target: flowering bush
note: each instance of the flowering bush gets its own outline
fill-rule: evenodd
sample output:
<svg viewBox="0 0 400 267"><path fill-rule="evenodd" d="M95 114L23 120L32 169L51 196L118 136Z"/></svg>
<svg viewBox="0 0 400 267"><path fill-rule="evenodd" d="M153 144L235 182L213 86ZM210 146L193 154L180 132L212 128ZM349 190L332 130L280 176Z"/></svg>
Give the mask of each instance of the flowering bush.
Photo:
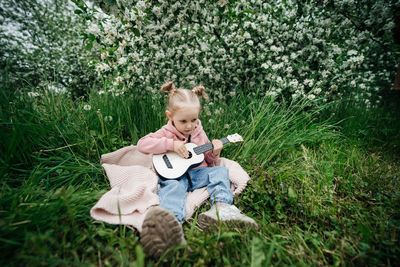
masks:
<svg viewBox="0 0 400 267"><path fill-rule="evenodd" d="M94 48L101 51L101 60L95 63L98 75L111 75L113 82L108 89L117 94L146 88L153 93L165 80L174 80L179 87L190 87L202 83L216 95L233 95L241 90L248 92L258 90L265 94L282 96L293 99L306 97L314 102L335 100L350 92L357 92L357 96L364 101L376 101L377 92L390 85L393 79L396 62L391 32L394 26L392 8L400 6L399 2L388 3L384 0L370 1L366 0L302 1L298 0L276 1L247 0L243 1L230 0L204 0L185 2L166 0L144 1L122 0L99 0L98 4L106 14L96 13L89 28L89 37L96 42Z"/></svg>
<svg viewBox="0 0 400 267"><path fill-rule="evenodd" d="M66 91L71 92L75 95L82 95L86 93L89 87L96 79L95 72L88 67L89 60L95 57L94 52L86 50L80 35L85 31L87 21L74 13L74 8L68 0L35 0L29 1L3 0L0 9L0 18L3 22L0 28L0 65L2 70L9 68L6 74L13 88L30 86L34 87L38 86L43 87L49 86L46 82L50 83L53 90L57 87L57 91ZM3 84L5 78L0 75L0 80Z"/></svg>

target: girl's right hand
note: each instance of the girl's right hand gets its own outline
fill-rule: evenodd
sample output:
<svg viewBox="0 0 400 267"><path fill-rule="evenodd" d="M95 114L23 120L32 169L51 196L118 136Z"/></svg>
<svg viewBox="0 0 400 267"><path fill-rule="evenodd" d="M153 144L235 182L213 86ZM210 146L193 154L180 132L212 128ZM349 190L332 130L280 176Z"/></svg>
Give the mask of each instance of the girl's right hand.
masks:
<svg viewBox="0 0 400 267"><path fill-rule="evenodd" d="M188 158L189 156L189 154L186 147L185 146L185 142L181 141L174 141L173 145L174 151L175 152L180 156L184 158Z"/></svg>

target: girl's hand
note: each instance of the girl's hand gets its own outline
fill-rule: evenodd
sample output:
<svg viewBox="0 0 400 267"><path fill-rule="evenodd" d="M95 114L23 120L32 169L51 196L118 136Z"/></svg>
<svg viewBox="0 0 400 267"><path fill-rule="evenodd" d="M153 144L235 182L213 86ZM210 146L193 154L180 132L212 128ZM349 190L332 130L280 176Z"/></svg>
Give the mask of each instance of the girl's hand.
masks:
<svg viewBox="0 0 400 267"><path fill-rule="evenodd" d="M173 146L174 152L175 152L180 156L184 158L188 158L189 156L189 154L186 147L185 146L185 142L181 141L174 141Z"/></svg>
<svg viewBox="0 0 400 267"><path fill-rule="evenodd" d="M219 156L221 152L223 145L221 140L215 139L212 141L213 147L213 155L215 156Z"/></svg>

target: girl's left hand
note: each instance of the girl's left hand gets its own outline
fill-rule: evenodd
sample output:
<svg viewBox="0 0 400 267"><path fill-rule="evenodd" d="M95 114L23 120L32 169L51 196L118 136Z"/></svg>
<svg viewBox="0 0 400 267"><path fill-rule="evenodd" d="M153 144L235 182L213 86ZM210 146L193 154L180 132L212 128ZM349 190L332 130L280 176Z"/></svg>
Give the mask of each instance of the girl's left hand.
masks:
<svg viewBox="0 0 400 267"><path fill-rule="evenodd" d="M219 156L221 152L223 145L221 140L215 139L212 141L213 147L213 155L215 156Z"/></svg>

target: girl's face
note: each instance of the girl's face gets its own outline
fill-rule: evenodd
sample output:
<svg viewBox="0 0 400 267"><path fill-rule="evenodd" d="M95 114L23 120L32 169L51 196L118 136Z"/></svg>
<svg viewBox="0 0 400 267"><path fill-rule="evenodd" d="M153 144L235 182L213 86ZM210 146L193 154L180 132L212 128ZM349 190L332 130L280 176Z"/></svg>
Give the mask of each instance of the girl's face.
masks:
<svg viewBox="0 0 400 267"><path fill-rule="evenodd" d="M173 113L167 110L166 113L167 117L172 121L177 130L185 136L189 136L194 130L197 126L197 122L200 109L198 108L200 107L181 107Z"/></svg>

